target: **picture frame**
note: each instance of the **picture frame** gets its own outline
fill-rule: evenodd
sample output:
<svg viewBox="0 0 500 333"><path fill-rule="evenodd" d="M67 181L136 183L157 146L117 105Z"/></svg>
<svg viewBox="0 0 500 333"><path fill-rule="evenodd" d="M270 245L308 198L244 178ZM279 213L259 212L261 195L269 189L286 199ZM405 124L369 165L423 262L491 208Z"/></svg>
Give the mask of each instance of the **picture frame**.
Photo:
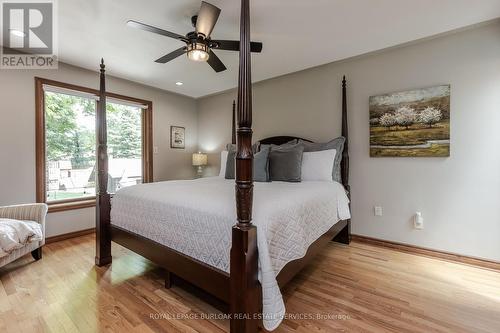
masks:
<svg viewBox="0 0 500 333"><path fill-rule="evenodd" d="M450 157L450 84L441 85L374 96L370 96L369 100L370 152L370 157Z"/></svg>
<svg viewBox="0 0 500 333"><path fill-rule="evenodd" d="M185 149L185 127L177 126L170 126L170 147L174 149Z"/></svg>

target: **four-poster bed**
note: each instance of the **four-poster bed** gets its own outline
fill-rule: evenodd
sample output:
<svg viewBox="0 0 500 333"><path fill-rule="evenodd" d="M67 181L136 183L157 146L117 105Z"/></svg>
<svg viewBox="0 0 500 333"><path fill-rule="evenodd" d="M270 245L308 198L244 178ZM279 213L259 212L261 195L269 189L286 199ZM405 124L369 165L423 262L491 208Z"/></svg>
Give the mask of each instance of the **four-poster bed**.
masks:
<svg viewBox="0 0 500 333"><path fill-rule="evenodd" d="M96 119L97 143L97 195L96 218L96 265L101 266L111 263L111 240L151 260L167 270L166 287L170 286L172 276L183 279L228 304L231 317L231 332L257 332L262 310L262 285L259 281L259 259L263 264L258 249L257 228L252 222L253 195L254 187L253 179L252 122L252 96L250 58L250 43L249 0L242 0L240 30L240 51L238 93L237 103L233 103L232 140L237 145L236 160L236 183L235 190L237 223L231 228L229 262L216 265L207 262L165 244L153 237L147 237L117 224L111 224L111 198L107 190L108 163L105 104L105 86L104 63L101 63L100 80L100 97ZM308 244L304 256L295 258L282 266L276 276L277 286L282 287L289 281L331 240L348 243L350 239L350 220L337 218L334 224ZM348 178L349 168L348 164L346 82L344 77L342 84L342 135L346 138L342 155L341 170L343 190L349 191ZM299 138L281 136L262 139L261 144L280 144ZM260 185L256 188L261 191L272 191L264 185ZM143 197L148 197L149 193L144 189ZM149 198L158 207L158 200ZM114 207L115 217L120 214ZM238 125L235 129L236 120Z"/></svg>

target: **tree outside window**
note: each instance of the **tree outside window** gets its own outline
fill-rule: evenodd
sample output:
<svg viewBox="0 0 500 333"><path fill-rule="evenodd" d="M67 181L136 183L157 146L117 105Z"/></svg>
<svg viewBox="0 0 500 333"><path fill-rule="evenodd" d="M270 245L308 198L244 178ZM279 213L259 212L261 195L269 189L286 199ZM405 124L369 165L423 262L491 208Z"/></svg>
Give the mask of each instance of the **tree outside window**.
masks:
<svg viewBox="0 0 500 333"><path fill-rule="evenodd" d="M54 201L91 197L95 195L95 144L95 119L96 103L94 99L69 95L61 93L45 92L46 184L47 202ZM117 103L107 103L109 167L108 188L113 193L120 188L142 182L142 137L141 108Z"/></svg>

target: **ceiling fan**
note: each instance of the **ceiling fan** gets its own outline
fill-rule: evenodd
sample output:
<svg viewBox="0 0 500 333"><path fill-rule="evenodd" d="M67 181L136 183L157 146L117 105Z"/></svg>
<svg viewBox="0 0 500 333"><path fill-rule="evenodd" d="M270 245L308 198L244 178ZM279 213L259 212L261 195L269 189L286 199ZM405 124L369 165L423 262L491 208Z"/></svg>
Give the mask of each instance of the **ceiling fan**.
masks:
<svg viewBox="0 0 500 333"><path fill-rule="evenodd" d="M216 49L234 51L239 51L239 41L227 40L214 40L210 38L211 33L217 21L221 11L218 7L204 1L202 1L198 15L192 16L191 21L195 31L189 32L184 36L139 22L132 20L127 21L128 26L170 37L186 43L186 45L156 60L157 63L166 63L186 53L189 59L195 61L206 61L217 73L226 70L225 66L212 50ZM250 45L251 52L261 52L263 44L259 42L251 42Z"/></svg>

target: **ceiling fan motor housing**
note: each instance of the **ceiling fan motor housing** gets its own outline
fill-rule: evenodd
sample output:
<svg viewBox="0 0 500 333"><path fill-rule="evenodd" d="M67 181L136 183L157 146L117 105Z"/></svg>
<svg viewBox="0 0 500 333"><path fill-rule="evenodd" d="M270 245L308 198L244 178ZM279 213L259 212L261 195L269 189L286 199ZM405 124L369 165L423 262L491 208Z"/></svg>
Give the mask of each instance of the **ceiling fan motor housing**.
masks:
<svg viewBox="0 0 500 333"><path fill-rule="evenodd" d="M196 32L197 31L191 31L193 32L189 32L186 36L186 40L187 39L189 43L205 43L206 39L207 40L204 35Z"/></svg>
<svg viewBox="0 0 500 333"><path fill-rule="evenodd" d="M197 27L196 26L198 15L195 15L191 17L191 22L193 27Z"/></svg>
<svg viewBox="0 0 500 333"><path fill-rule="evenodd" d="M227 40L211 40L211 34L217 21L221 11L219 8L203 0L198 14L191 17L191 22L195 30L185 35L185 36L133 20L127 21L127 25L135 28L169 37L185 43L186 45L175 50L154 61L163 64L168 62L184 54L192 61L207 62L217 73L226 70L225 66L212 49L235 51L239 51L240 45L239 41ZM251 52L261 52L262 48L262 43L258 43L250 42Z"/></svg>

